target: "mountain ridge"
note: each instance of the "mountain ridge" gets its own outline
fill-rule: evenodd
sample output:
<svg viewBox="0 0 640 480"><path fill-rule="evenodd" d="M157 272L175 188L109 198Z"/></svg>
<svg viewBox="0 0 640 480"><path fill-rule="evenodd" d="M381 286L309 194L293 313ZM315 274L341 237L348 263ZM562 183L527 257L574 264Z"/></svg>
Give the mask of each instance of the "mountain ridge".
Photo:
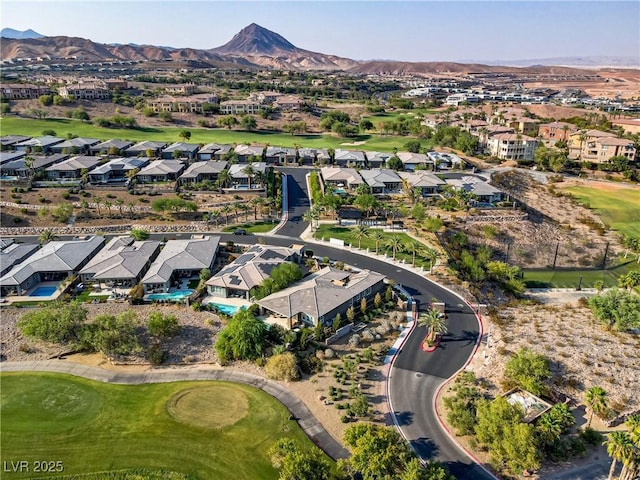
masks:
<svg viewBox="0 0 640 480"><path fill-rule="evenodd" d="M45 37L45 36L31 29L23 31L18 30L11 28L5 27L0 32L0 37L13 39L17 39L40 38Z"/></svg>

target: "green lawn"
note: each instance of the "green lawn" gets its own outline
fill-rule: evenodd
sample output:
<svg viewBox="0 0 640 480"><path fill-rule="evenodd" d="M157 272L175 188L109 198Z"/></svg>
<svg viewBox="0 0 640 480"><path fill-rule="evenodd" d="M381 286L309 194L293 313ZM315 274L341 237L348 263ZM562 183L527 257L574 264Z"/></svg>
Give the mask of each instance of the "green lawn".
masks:
<svg viewBox="0 0 640 480"><path fill-rule="evenodd" d="M245 230L249 233L265 233L271 231L277 224L277 222L256 222L254 223L247 223L238 225L228 226L223 228L223 232L232 232L235 230L240 228Z"/></svg>
<svg viewBox="0 0 640 480"><path fill-rule="evenodd" d="M187 128L192 133L189 143L221 143L226 144L239 143L254 143L290 147L298 146L314 148L355 148L367 150L390 151L401 146L408 141L408 137L398 137L371 135L361 135L351 138L340 138L325 134L293 135L270 131L242 131L218 129ZM180 141L179 133L185 127L142 127L134 129L117 129L97 127L77 120L53 118L40 120L9 117L2 117L0 121L0 129L3 135L18 135L41 136L44 130L54 130L58 136L65 136L70 133L83 137L106 139L114 138L134 141L151 140L160 140L168 142ZM356 147L341 144L365 141L365 143Z"/></svg>
<svg viewBox="0 0 640 480"><path fill-rule="evenodd" d="M564 189L572 194L582 203L587 204L597 212L601 217L603 221L613 229L625 234L633 236L640 237L640 187L621 188L617 187L610 190L605 190L579 186L577 187L571 187Z"/></svg>
<svg viewBox="0 0 640 480"><path fill-rule="evenodd" d="M315 239L324 239L328 242L331 237L342 240L346 243L358 247L358 241L353 235L355 227L339 227L334 225L322 224L318 228L314 234ZM385 253L391 258L393 252L391 248L385 245L388 240L393 237L398 237L404 245L414 240L405 233L400 233L384 232L384 240L381 241L378 246L380 254ZM364 252L368 247L371 252L376 252L376 243L374 238L363 238L361 241L361 248ZM404 259L406 263L411 264L413 260L413 256L412 252L396 251L396 259ZM430 268L430 261L416 254L416 266L422 266L426 268ZM370 235L376 229L369 229Z"/></svg>
<svg viewBox="0 0 640 480"><path fill-rule="evenodd" d="M617 280L619 276L633 270L640 270L640 266L634 259L627 262L605 270L553 270L549 269L539 270L523 270L525 284L530 288L576 288L580 281L580 277L582 277L581 287L588 288L593 288L596 281L603 281L606 287L613 287L617 285Z"/></svg>
<svg viewBox="0 0 640 480"><path fill-rule="evenodd" d="M173 471L201 479L276 479L278 473L272 468L266 452L280 437L290 437L304 448L311 448L311 443L294 421L289 419L289 412L276 399L252 387L225 382L183 382L130 386L105 384L66 375L37 373L5 373L0 376L0 413L2 417L1 446L3 461L62 461L65 475L131 469L141 469ZM18 479L33 477L33 473L5 473L1 478Z"/></svg>

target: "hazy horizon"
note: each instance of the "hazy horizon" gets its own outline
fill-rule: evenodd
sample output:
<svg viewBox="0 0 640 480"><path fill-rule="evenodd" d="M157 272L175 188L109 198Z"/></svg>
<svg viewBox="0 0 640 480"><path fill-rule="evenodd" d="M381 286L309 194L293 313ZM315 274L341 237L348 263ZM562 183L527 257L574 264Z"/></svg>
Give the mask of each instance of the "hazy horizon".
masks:
<svg viewBox="0 0 640 480"><path fill-rule="evenodd" d="M557 2L455 1L426 2L416 1L331 1L263 2L173 1L130 1L104 0L100 2L58 1L19 1L3 0L1 26L18 30L32 29L45 36L72 36L86 38L100 43L143 44L184 48L210 49L223 45L248 24L256 23L281 35L298 48L360 60L486 62L567 57L634 57L640 65L640 2L630 1Z"/></svg>

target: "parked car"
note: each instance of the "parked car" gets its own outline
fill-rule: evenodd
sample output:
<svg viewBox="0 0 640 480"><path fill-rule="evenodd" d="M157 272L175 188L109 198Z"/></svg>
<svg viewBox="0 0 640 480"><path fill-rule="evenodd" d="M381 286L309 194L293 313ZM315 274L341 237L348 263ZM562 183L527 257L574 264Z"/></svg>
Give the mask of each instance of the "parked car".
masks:
<svg viewBox="0 0 640 480"><path fill-rule="evenodd" d="M239 229L241 228L234 230L233 234L236 235L246 235L247 233L245 229Z"/></svg>

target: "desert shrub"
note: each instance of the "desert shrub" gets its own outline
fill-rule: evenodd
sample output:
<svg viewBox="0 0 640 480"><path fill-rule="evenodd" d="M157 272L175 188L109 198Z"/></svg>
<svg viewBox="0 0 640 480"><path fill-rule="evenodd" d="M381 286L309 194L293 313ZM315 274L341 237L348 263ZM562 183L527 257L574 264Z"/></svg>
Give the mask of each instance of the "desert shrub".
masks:
<svg viewBox="0 0 640 480"><path fill-rule="evenodd" d="M290 352L279 354L271 357L266 361L265 370L268 377L273 379L291 381L299 378L297 362L296 357Z"/></svg>

